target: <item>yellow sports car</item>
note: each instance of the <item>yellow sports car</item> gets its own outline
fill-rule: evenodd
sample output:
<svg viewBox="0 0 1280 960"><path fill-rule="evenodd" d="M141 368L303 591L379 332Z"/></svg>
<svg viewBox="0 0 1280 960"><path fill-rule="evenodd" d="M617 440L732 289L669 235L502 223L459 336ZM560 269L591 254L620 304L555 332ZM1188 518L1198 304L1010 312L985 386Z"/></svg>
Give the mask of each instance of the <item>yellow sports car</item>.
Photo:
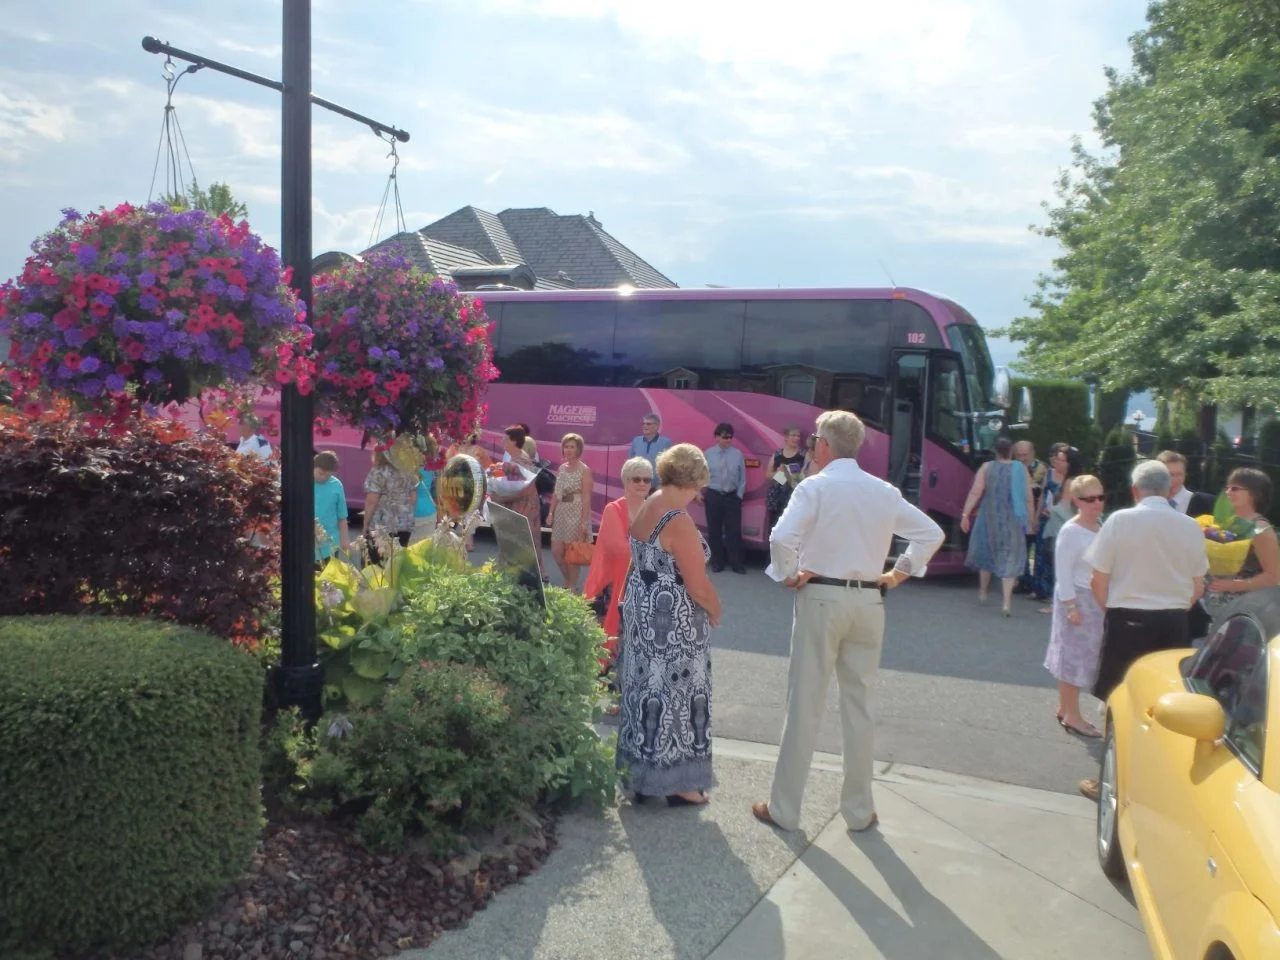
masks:
<svg viewBox="0 0 1280 960"><path fill-rule="evenodd" d="M1199 651L1175 650L1151 654L1137 661L1108 700L1097 821L1097 849L1103 871L1117 880L1128 876L1156 960L1277 960L1280 952L1280 694L1268 681L1280 678L1280 590L1249 594L1225 610L1213 634Z"/></svg>

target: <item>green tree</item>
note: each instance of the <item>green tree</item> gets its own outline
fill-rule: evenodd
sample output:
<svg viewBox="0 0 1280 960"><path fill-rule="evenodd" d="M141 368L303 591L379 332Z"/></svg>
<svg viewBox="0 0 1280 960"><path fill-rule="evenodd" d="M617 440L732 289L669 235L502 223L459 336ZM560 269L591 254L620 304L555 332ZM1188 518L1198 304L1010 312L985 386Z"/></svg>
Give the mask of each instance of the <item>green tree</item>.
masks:
<svg viewBox="0 0 1280 960"><path fill-rule="evenodd" d="M1106 149L1097 157L1075 144L1072 165L1057 181L1057 205L1046 205L1048 221L1039 232L1058 241L1063 250L1030 299L1031 313L1014 321L1007 333L1024 344L1025 364L1038 374L1089 378L1107 389L1153 390L1187 405L1273 403L1280 397L1280 43L1280 5L1273 0L1163 0L1148 7L1148 26L1131 40L1133 60L1129 74L1108 70L1108 91L1095 105L1095 124Z"/></svg>
<svg viewBox="0 0 1280 960"><path fill-rule="evenodd" d="M198 209L206 211L216 216L227 214L234 220L242 220L248 218L248 209L245 203L235 199L228 184L215 181L206 189L201 188L194 178L183 194L170 194L163 197L161 201L180 209Z"/></svg>

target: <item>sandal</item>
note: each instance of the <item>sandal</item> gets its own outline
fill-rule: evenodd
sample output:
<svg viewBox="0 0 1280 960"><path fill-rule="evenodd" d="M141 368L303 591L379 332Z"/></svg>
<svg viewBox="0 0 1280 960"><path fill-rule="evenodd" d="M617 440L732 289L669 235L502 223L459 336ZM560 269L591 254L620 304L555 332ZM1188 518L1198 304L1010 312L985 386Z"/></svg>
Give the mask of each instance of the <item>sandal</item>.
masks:
<svg viewBox="0 0 1280 960"><path fill-rule="evenodd" d="M701 799L699 800L691 800L686 797L679 794L668 795L666 799L668 807L697 806L705 805L709 802L710 798L705 791L700 791L698 795Z"/></svg>
<svg viewBox="0 0 1280 960"><path fill-rule="evenodd" d="M1081 728L1075 726L1063 718L1059 718L1059 723L1066 732L1088 739L1101 739L1103 736L1102 732L1093 727Z"/></svg>

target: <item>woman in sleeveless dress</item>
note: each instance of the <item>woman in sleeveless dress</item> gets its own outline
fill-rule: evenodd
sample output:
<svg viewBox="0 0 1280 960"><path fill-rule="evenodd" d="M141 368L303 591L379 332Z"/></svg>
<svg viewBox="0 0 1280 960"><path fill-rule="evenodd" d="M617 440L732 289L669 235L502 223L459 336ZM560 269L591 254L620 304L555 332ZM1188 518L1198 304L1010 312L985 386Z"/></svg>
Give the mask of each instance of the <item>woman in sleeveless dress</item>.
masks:
<svg viewBox="0 0 1280 960"><path fill-rule="evenodd" d="M1219 577L1211 580L1207 589L1214 594L1243 593L1280 586L1280 548L1275 530L1264 516L1270 505L1272 486L1269 476L1258 468L1237 468L1229 475L1226 486L1226 496L1237 516L1253 523L1254 533L1247 558L1239 573L1234 577Z"/></svg>
<svg viewBox="0 0 1280 960"><path fill-rule="evenodd" d="M574 432L563 436L561 447L563 461L557 475L548 521L551 531L552 554L562 574L565 588L577 593L582 566L566 561L566 544L591 541L591 500L593 488L591 471L581 460L585 444L583 438Z"/></svg>
<svg viewBox="0 0 1280 960"><path fill-rule="evenodd" d="M701 805L709 800L707 792L712 785L710 631L720 621L721 603L705 569L710 552L685 508L710 478L704 454L693 444L678 444L657 457L657 471L661 486L639 510L631 527L632 568L627 578L622 609L623 634L618 671L621 700L617 758L626 785L640 803L651 796L665 796L669 805Z"/></svg>
<svg viewBox="0 0 1280 960"><path fill-rule="evenodd" d="M1028 474L1023 464L1012 459L1012 441L1003 437L996 440L994 446L995 460L984 464L979 470L966 500L961 520L961 531L970 534L966 566L980 572L980 601L986 602L992 574L1001 579L1003 616L1011 616L1012 593L1026 560L1026 535L1033 527L1034 503ZM977 516L970 526L975 508Z"/></svg>

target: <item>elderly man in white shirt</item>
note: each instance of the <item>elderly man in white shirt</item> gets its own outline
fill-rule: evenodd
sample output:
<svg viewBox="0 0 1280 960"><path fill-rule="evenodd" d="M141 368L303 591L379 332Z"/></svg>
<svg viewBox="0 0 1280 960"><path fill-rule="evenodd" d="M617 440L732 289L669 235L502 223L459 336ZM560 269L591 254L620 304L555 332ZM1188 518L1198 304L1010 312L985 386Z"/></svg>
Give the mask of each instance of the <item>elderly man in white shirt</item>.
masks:
<svg viewBox="0 0 1280 960"><path fill-rule="evenodd" d="M1163 463L1151 459L1135 467L1130 478L1135 506L1115 512L1105 523L1084 557L1093 569L1091 591L1105 613L1099 667L1092 694L1105 702L1133 662L1147 653L1190 646L1188 612L1203 594L1208 565L1203 533L1197 522L1170 504L1171 475ZM1081 781L1081 793L1097 799L1097 780Z"/></svg>
<svg viewBox="0 0 1280 960"><path fill-rule="evenodd" d="M905 501L896 487L862 471L855 459L864 438L864 426L853 413L830 410L817 418L813 460L819 471L798 485L770 537L772 562L766 573L796 590L786 715L769 802L757 802L751 810L759 820L789 830L798 828L802 798L833 668L839 683L844 752L841 812L850 830L861 832L878 822L872 795L873 763L873 729L868 699L880 661L884 626L883 591L925 572L926 564L944 541L943 530L922 511ZM895 535L907 540L909 546L890 573L882 572Z"/></svg>

